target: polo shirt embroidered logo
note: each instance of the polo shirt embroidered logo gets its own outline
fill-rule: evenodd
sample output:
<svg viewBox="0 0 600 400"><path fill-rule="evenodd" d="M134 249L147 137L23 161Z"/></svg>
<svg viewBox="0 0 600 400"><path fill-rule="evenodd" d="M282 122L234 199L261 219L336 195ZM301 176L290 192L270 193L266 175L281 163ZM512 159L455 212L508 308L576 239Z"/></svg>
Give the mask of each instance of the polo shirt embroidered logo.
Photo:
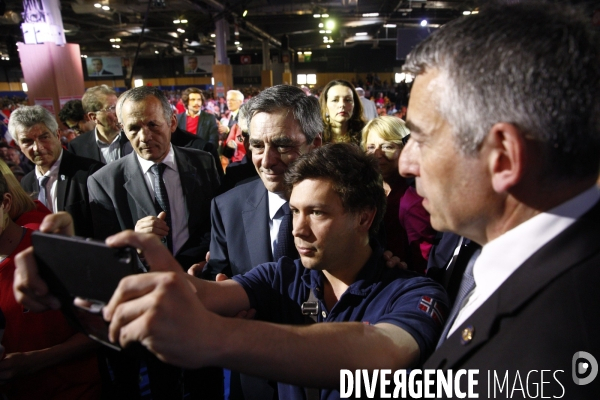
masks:
<svg viewBox="0 0 600 400"><path fill-rule="evenodd" d="M423 296L420 301L418 307L420 310L424 312L432 318L438 325L442 326L444 323L445 317L444 319L445 312L442 305L437 301L428 296Z"/></svg>

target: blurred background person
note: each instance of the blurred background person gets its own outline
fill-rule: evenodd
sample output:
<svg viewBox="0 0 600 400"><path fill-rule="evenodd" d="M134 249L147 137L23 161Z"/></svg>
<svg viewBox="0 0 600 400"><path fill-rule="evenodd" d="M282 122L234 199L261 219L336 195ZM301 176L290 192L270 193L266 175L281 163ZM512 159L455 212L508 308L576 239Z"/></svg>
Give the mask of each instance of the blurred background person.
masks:
<svg viewBox="0 0 600 400"><path fill-rule="evenodd" d="M185 90L182 94L182 101L186 108L186 112L177 115L177 122L179 128L198 136L204 140L213 144L217 149L219 145L219 134L216 121L215 116L204 111L202 111L202 107L206 100L200 89L191 87Z"/></svg>
<svg viewBox="0 0 600 400"><path fill-rule="evenodd" d="M407 264L409 269L425 274L429 252L437 232L431 227L429 213L422 207L422 199L408 181L399 174L398 163L404 145L403 141L408 139L410 132L401 119L391 116L381 116L369 122L364 128L362 134L362 147L368 154L372 154L377 160L383 180L384 187L387 198L387 206L383 221L385 229L384 248L389 250Z"/></svg>
<svg viewBox="0 0 600 400"><path fill-rule="evenodd" d="M350 142L360 145L361 139L361 131L365 124L362 104L352 84L344 80L333 80L327 84L323 90L319 99L324 126L323 143Z"/></svg>

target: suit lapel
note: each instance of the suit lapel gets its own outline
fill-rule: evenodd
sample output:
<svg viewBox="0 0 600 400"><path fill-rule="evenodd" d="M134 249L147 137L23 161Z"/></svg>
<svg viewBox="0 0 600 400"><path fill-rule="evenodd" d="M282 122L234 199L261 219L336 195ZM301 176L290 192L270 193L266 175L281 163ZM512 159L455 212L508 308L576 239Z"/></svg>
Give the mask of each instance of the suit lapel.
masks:
<svg viewBox="0 0 600 400"><path fill-rule="evenodd" d="M141 167L138 162L136 154L134 152L128 156L125 166L125 182L124 187L127 191L129 195L135 202L135 208L130 204L131 213L135 222L140 219L138 216L144 217L150 215L156 216L156 210L151 196L146 185L146 182L142 172Z"/></svg>
<svg viewBox="0 0 600 400"><path fill-rule="evenodd" d="M273 257L270 242L268 203L268 198L267 191L261 180L257 180L254 184L254 189L246 201L242 215L246 241L251 260L251 265L255 266L265 262L265 260L273 261Z"/></svg>
<svg viewBox="0 0 600 400"><path fill-rule="evenodd" d="M69 178L72 173L71 169L74 161L74 156L64 149L59 169L57 179L56 193L57 201L57 211L64 211L65 207L66 198L70 180Z"/></svg>
<svg viewBox="0 0 600 400"><path fill-rule="evenodd" d="M173 146L176 160L179 172L182 189L185 200L185 204L188 212L188 227L192 227L199 223L200 216L196 209L198 208L193 206L203 194L196 195L195 193L200 189L198 184L198 180L196 167L191 163L189 159L177 146Z"/></svg>
<svg viewBox="0 0 600 400"><path fill-rule="evenodd" d="M438 367L451 368L455 366L492 338L496 332L501 319L514 313L542 290L552 281L591 255L600 251L600 227L597 223L600 219L600 203L597 203L592 209L564 231L545 245L527 260L493 293L491 297L464 322L425 363L425 368L434 368ZM472 340L465 344L461 342L462 331L468 329L474 332Z"/></svg>

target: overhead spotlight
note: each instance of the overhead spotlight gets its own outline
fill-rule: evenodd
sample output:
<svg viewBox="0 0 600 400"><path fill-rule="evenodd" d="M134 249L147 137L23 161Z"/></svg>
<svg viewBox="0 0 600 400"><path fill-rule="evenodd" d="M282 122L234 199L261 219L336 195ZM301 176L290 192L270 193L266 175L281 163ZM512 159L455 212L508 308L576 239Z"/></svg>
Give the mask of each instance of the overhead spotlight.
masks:
<svg viewBox="0 0 600 400"><path fill-rule="evenodd" d="M242 51L243 50L242 47L238 46L237 49L238 51Z"/></svg>
<svg viewBox="0 0 600 400"><path fill-rule="evenodd" d="M388 28L395 28L398 26L395 24L384 24L383 27Z"/></svg>
<svg viewBox="0 0 600 400"><path fill-rule="evenodd" d="M321 18L328 18L329 16L329 14L321 14Z"/></svg>
<svg viewBox="0 0 600 400"><path fill-rule="evenodd" d="M316 18L321 18L321 14L313 14L313 17Z"/></svg>
<svg viewBox="0 0 600 400"><path fill-rule="evenodd" d="M103 5L99 3L95 3L94 6L96 8L101 8L102 6Z"/></svg>
<svg viewBox="0 0 600 400"><path fill-rule="evenodd" d="M331 45L328 44L326 47L329 48L331 48Z"/></svg>
<svg viewBox="0 0 600 400"><path fill-rule="evenodd" d="M475 10L471 12L472 16L473 14L477 14L480 12L476 10Z"/></svg>
<svg viewBox="0 0 600 400"><path fill-rule="evenodd" d="M116 39L112 38L108 40L111 42L115 42L115 40Z"/></svg>
<svg viewBox="0 0 600 400"><path fill-rule="evenodd" d="M463 11L463 15L470 15L471 13L471 11L466 10L468 11Z"/></svg>
<svg viewBox="0 0 600 400"><path fill-rule="evenodd" d="M325 26L327 30L333 30L335 27L335 21L333 20L327 20Z"/></svg>
<svg viewBox="0 0 600 400"><path fill-rule="evenodd" d="M22 89L24 92L28 92L28 88L27 83L23 82L22 83Z"/></svg>
<svg viewBox="0 0 600 400"><path fill-rule="evenodd" d="M318 26L319 28L323 28L324 26L324 24L323 23L319 23Z"/></svg>
<svg viewBox="0 0 600 400"><path fill-rule="evenodd" d="M297 52L298 55L302 55L304 53L300 51Z"/></svg>
<svg viewBox="0 0 600 400"><path fill-rule="evenodd" d="M87 55L81 55L81 58L87 58Z"/></svg>
<svg viewBox="0 0 600 400"><path fill-rule="evenodd" d="M362 16L367 18L372 17L378 17L379 15L379 13L363 13Z"/></svg>
<svg viewBox="0 0 600 400"><path fill-rule="evenodd" d="M248 10L244 10L242 16L243 18L247 16L248 12Z"/></svg>
<svg viewBox="0 0 600 400"><path fill-rule="evenodd" d="M159 51L157 50L155 50L155 54L159 54Z"/></svg>
<svg viewBox="0 0 600 400"><path fill-rule="evenodd" d="M329 37L325 36L324 35L323 40L327 41L325 40L328 40L328 38Z"/></svg>
<svg viewBox="0 0 600 400"><path fill-rule="evenodd" d="M325 33L330 34L333 32L330 30L325 30Z"/></svg>
<svg viewBox="0 0 600 400"><path fill-rule="evenodd" d="M187 24L188 22L188 20L186 19L182 19L179 21L183 24Z"/></svg>
<svg viewBox="0 0 600 400"><path fill-rule="evenodd" d="M121 42L121 39L119 38L115 38L116 43L117 42Z"/></svg>
<svg viewBox="0 0 600 400"><path fill-rule="evenodd" d="M185 30L180 28L179 29L178 27L177 32L181 33L185 33Z"/></svg>
<svg viewBox="0 0 600 400"><path fill-rule="evenodd" d="M210 36L211 38L215 38L216 36L216 34L215 33L211 33Z"/></svg>
<svg viewBox="0 0 600 400"><path fill-rule="evenodd" d="M357 36L366 36L369 34L366 32L358 32L354 35Z"/></svg>
<svg viewBox="0 0 600 400"><path fill-rule="evenodd" d="M101 7L103 8L102 9L106 11L109 11L110 9L110 7L105 5Z"/></svg>
<svg viewBox="0 0 600 400"><path fill-rule="evenodd" d="M174 22L172 23L176 24L180 24L181 22L181 20L179 19L177 19L172 21Z"/></svg>
<svg viewBox="0 0 600 400"><path fill-rule="evenodd" d="M326 32L325 30L320 30L319 33L322 34Z"/></svg>
<svg viewBox="0 0 600 400"><path fill-rule="evenodd" d="M234 43L235 45L239 45L241 43L239 41L235 41Z"/></svg>
<svg viewBox="0 0 600 400"><path fill-rule="evenodd" d="M426 27L428 25L428 21L426 20L422 20L420 23L420 24L422 27Z"/></svg>

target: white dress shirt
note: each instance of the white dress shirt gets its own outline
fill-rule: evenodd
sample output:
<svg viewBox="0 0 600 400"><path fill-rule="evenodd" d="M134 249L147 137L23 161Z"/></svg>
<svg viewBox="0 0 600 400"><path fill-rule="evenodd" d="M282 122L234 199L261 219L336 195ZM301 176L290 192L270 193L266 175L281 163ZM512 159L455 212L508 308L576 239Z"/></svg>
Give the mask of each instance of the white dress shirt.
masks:
<svg viewBox="0 0 600 400"><path fill-rule="evenodd" d="M46 185L46 196L45 203L47 204L47 208L53 213L57 212L57 187L58 175L63 153L62 149L58 158L49 170L44 174L40 173L37 166L34 168L36 177L39 180L43 176L48 176L49 179Z"/></svg>
<svg viewBox="0 0 600 400"><path fill-rule="evenodd" d="M472 294L459 313L448 335L452 334L470 316L501 286L504 281L538 250L571 225L579 218L593 207L600 199L600 190L595 184L594 186L564 203L546 212L541 213L526 221L483 246L481 253L474 265L473 274L476 286Z"/></svg>
<svg viewBox="0 0 600 400"><path fill-rule="evenodd" d="M274 253L274 249L276 248L279 229L283 218L283 213L278 213L279 210L287 201L282 194L275 193L268 191L269 221L270 237L270 241L272 253Z"/></svg>
<svg viewBox="0 0 600 400"><path fill-rule="evenodd" d="M180 248L185 244L189 237L188 224L188 220L189 214L186 205L174 152L172 146L170 146L169 152L162 162L167 166L163 174L163 180L165 184L169 201L172 234L173 254L176 255ZM147 187L155 202L154 175L149 169L156 163L143 159L136 153L139 162L143 172Z"/></svg>

